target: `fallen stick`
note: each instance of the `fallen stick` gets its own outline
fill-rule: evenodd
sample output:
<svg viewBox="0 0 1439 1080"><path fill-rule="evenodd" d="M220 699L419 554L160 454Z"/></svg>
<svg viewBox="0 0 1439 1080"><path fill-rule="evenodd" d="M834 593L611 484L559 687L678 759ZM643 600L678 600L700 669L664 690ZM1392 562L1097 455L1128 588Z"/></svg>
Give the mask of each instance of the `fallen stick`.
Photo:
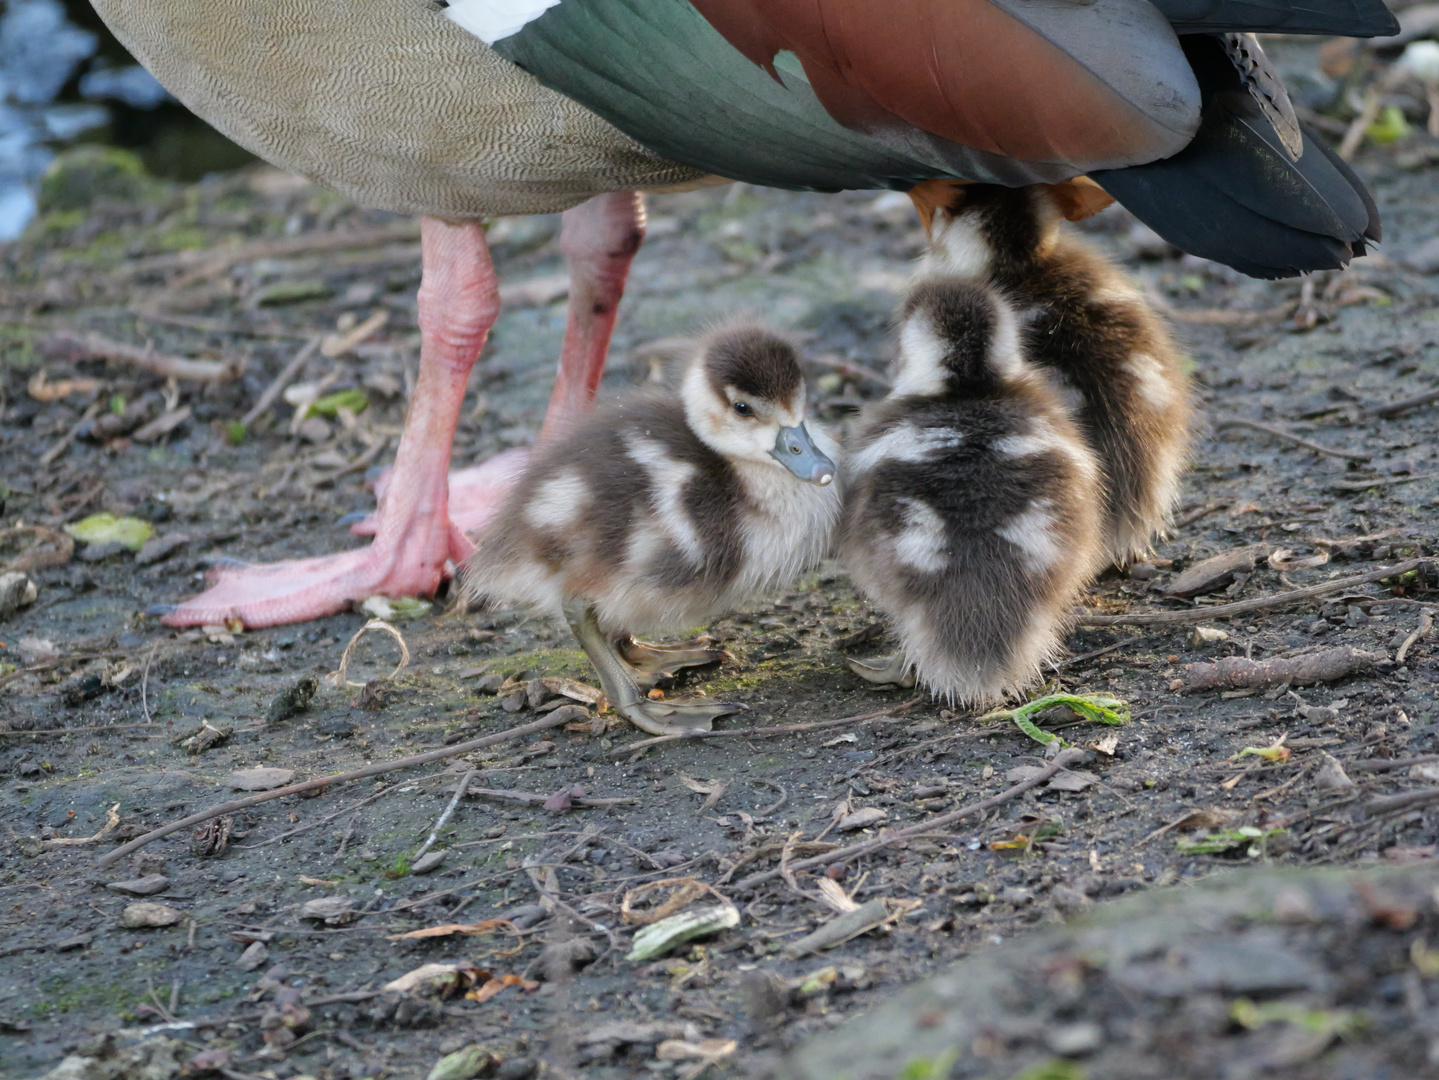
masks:
<svg viewBox="0 0 1439 1080"><path fill-rule="evenodd" d="M81 335L64 332L49 334L42 342L42 347L55 350L66 349L79 351L93 359L117 360L165 378L201 382L227 382L237 378L243 365L235 361L217 361L195 360L155 352L152 348L142 348L111 340L95 333Z"/></svg>
<svg viewBox="0 0 1439 1080"><path fill-rule="evenodd" d="M848 861L987 811L1047 781L1068 765L1073 764L1082 757L1083 751L1063 750L1051 762L1034 775L993 796L901 829L886 831L883 835L788 864L790 873L836 862ZM781 870L777 868L742 878L733 888L738 891L755 887L780 876Z"/></svg>
<svg viewBox="0 0 1439 1080"><path fill-rule="evenodd" d="M1396 665L1404 664L1410 649L1416 642L1428 634L1433 624L1433 615L1427 610L1422 610L1418 626L1405 639L1396 653L1395 660Z"/></svg>
<svg viewBox="0 0 1439 1080"><path fill-rule="evenodd" d="M412 864L418 861L438 839L440 831L452 816L461 799L464 795L467 787L479 770L471 768L463 774L452 798L426 839L410 860Z"/></svg>
<svg viewBox="0 0 1439 1080"><path fill-rule="evenodd" d="M1366 462L1372 460L1372 455L1368 454L1334 449L1312 441L1279 427L1244 419L1232 419L1220 423L1215 427L1216 432L1232 429L1244 429L1266 434L1279 439L1290 442L1320 454L1347 460Z"/></svg>
<svg viewBox="0 0 1439 1080"><path fill-rule="evenodd" d="M549 716L520 727L440 749L384 763L378 763L348 772L321 777L224 803L173 822L145 834L106 854L96 864L101 868L107 867L134 851L169 834L205 821L283 797L453 757L562 725L568 718Z"/></svg>
<svg viewBox="0 0 1439 1080"><path fill-rule="evenodd" d="M846 717L820 721L756 728L729 729L717 731L698 731L682 734L658 736L636 742L610 752L612 756L622 756L667 742L730 737L763 737L802 732L849 724L863 723L895 716L913 707L922 701L922 696L917 696L902 703L883 710Z"/></svg>
<svg viewBox="0 0 1439 1080"><path fill-rule="evenodd" d="M101 402L97 401L91 404L71 428L65 433L46 451L39 457L39 463L43 466L49 466L66 451L84 427L92 421L100 412L102 407Z"/></svg>
<svg viewBox="0 0 1439 1080"><path fill-rule="evenodd" d="M277 842L308 830L322 826L378 800L399 789L392 785L354 804L345 807L315 821L304 824L276 835L249 845L235 845L235 850L248 850Z"/></svg>
<svg viewBox="0 0 1439 1080"><path fill-rule="evenodd" d="M1409 409L1425 405L1439 400L1439 390L1431 390L1381 405L1372 406L1364 410L1365 414L1381 417L1391 417Z"/></svg>
<svg viewBox="0 0 1439 1080"><path fill-rule="evenodd" d="M1224 658L1214 663L1196 663L1189 666L1183 689L1187 693L1208 690L1225 690L1268 687L1291 684L1310 684L1337 680L1367 669L1380 660L1388 660L1387 654L1364 652L1348 645L1299 656L1257 661L1238 656Z"/></svg>
<svg viewBox="0 0 1439 1080"><path fill-rule="evenodd" d="M1439 788L1425 788L1372 799L1364 805L1363 810L1365 817L1374 817L1422 804L1439 801Z"/></svg>
<svg viewBox="0 0 1439 1080"><path fill-rule="evenodd" d="M466 789L470 795L544 805L552 796L514 790L479 788L470 786ZM635 804L642 800L630 797L609 798L582 796L570 796L572 805L598 807Z"/></svg>
<svg viewBox="0 0 1439 1080"><path fill-rule="evenodd" d="M1353 587L1403 575L1415 570L1433 559L1410 559L1390 567L1269 596L1219 605L1199 607L1177 611L1152 612L1120 615L1099 615L1079 614L1075 625L1086 626L1127 626L1180 625L1265 611L1277 610L1307 600L1324 596Z"/></svg>
<svg viewBox="0 0 1439 1080"><path fill-rule="evenodd" d="M1410 767L1423 764L1439 763L1439 755L1420 755L1411 757L1388 759L1361 759L1348 762L1345 767L1350 772L1381 772Z"/></svg>

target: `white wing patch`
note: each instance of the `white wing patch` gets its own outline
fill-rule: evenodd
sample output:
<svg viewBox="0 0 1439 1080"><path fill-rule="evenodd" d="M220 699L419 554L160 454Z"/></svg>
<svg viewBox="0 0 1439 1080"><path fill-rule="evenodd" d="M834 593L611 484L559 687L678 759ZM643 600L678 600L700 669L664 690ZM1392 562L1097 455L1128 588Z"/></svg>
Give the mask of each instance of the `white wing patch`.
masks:
<svg viewBox="0 0 1439 1080"><path fill-rule="evenodd" d="M1026 510L1014 516L1004 525L995 530L998 535L1020 549L1022 559L1027 569L1034 574L1045 571L1055 564L1061 556L1059 539L1051 529L1056 521L1049 499L1038 499L1031 502Z"/></svg>
<svg viewBox="0 0 1439 1080"><path fill-rule="evenodd" d="M557 5L561 0L451 0L445 11L447 17L489 45L515 34L550 8Z"/></svg>
<svg viewBox="0 0 1439 1080"><path fill-rule="evenodd" d="M1057 452L1064 454L1082 475L1091 476L1097 473L1095 462L1091 454L1083 445L1065 437L1047 420L1042 417L1033 417L1027 434L1004 436L994 441L992 447L995 452L1016 458L1024 458L1042 453Z"/></svg>
<svg viewBox="0 0 1439 1080"><path fill-rule="evenodd" d="M1167 409L1175 403L1176 397L1175 389L1165 374L1158 360L1149 353L1138 352L1131 355L1124 363L1124 367L1137 381L1140 393L1148 403L1157 409Z"/></svg>
<svg viewBox="0 0 1439 1080"><path fill-rule="evenodd" d="M560 529L570 524L579 515L590 496L588 487L581 477L573 473L562 473L543 482L539 487L534 498L525 506L524 517L526 522L536 528Z"/></svg>
<svg viewBox="0 0 1439 1080"><path fill-rule="evenodd" d="M911 423L901 423L888 430L853 455L850 460L851 474L858 475L868 472L884 461L915 463L926 461L937 451L952 448L960 444L964 437L960 431L947 428L921 429Z"/></svg>
<svg viewBox="0 0 1439 1080"><path fill-rule="evenodd" d="M652 505L659 527L693 566L698 567L703 563L704 549L693 522L683 507L683 496L695 469L694 465L678 461L668 455L665 447L659 442L632 434L625 437L629 456L644 467L650 475L652 490Z"/></svg>
<svg viewBox="0 0 1439 1080"><path fill-rule="evenodd" d="M934 574L948 566L949 557L946 524L932 506L918 499L900 499L905 527L894 540L895 555L901 563L920 571Z"/></svg>
<svg viewBox="0 0 1439 1080"><path fill-rule="evenodd" d="M948 375L943 363L947 348L945 341L937 334L928 317L922 313L915 313L903 325L900 332L900 369L891 394L898 396L911 395L934 396L944 391Z"/></svg>
<svg viewBox="0 0 1439 1080"><path fill-rule="evenodd" d="M991 266L992 254L989 245L980 232L975 218L966 214L952 218L937 214L928 252L921 261L917 275L923 278L949 276L967 278L976 278L985 275Z"/></svg>

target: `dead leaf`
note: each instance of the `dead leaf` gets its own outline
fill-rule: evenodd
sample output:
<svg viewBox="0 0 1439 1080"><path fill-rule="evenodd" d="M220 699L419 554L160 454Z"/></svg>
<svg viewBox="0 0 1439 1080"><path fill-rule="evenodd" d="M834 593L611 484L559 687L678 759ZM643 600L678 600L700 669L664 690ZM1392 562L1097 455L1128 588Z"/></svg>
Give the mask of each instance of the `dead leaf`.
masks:
<svg viewBox="0 0 1439 1080"><path fill-rule="evenodd" d="M1284 548L1277 548L1268 555L1268 563L1271 569L1283 573L1310 569L1325 565L1329 562L1330 557L1328 552L1322 551L1308 557L1297 559L1293 558L1293 552Z"/></svg>
<svg viewBox="0 0 1439 1080"><path fill-rule="evenodd" d="M410 940L457 935L482 935L500 932L513 934L519 941L515 949L495 954L502 956L512 955L518 952L523 945L523 933L510 921L502 919L487 919L475 923L465 924L453 923L424 928L389 936L390 941Z"/></svg>
<svg viewBox="0 0 1439 1080"><path fill-rule="evenodd" d="M1117 749L1118 741L1118 735L1113 732L1102 737L1097 741L1090 744L1090 749L1094 750L1107 756L1114 756Z"/></svg>
<svg viewBox="0 0 1439 1080"><path fill-rule="evenodd" d="M676 913L707 892L723 897L709 886L693 877L688 876L680 878L649 883L627 890L622 900L621 919L627 923L645 925L660 921ZM672 893L655 908L637 909L635 904L651 893L668 889Z"/></svg>
<svg viewBox="0 0 1439 1080"><path fill-rule="evenodd" d="M101 392L105 387L104 383L98 380L87 378L71 378L48 382L46 370L42 367L28 380L27 389L31 397L40 402L49 403L73 394L93 394Z"/></svg>
<svg viewBox="0 0 1439 1080"><path fill-rule="evenodd" d="M329 887L338 884L338 880L332 880L317 878L302 874L298 876L299 883L309 886L324 886Z"/></svg>
<svg viewBox="0 0 1439 1080"><path fill-rule="evenodd" d="M1168 595L1178 597L1190 597L1215 591L1231 583L1237 573L1252 571L1257 558L1267 553L1268 547L1264 544L1256 544L1227 551L1195 564L1173 578L1163 590Z"/></svg>
<svg viewBox="0 0 1439 1080"><path fill-rule="evenodd" d="M384 985L381 990L408 993L435 994L442 997L447 997L494 978L492 974L467 961L425 964Z"/></svg>
<svg viewBox="0 0 1439 1080"><path fill-rule="evenodd" d="M683 785L696 793L708 796L698 809L697 813L702 813L712 808L723 794L729 785L729 780L702 781L677 770L676 775Z"/></svg>
<svg viewBox="0 0 1439 1080"><path fill-rule="evenodd" d="M839 831L854 831L872 826L887 820L887 813L882 809L871 807L856 810L841 817L837 825Z"/></svg>
<svg viewBox="0 0 1439 1080"><path fill-rule="evenodd" d="M490 999L509 987L518 986L525 992L534 992L540 985L537 981L525 979L518 975L511 974L498 977L492 976L481 985L469 991L465 995L466 999L481 1003Z"/></svg>
<svg viewBox="0 0 1439 1080"><path fill-rule="evenodd" d="M551 692L596 708L604 699L603 691L572 679L557 677L544 677L541 681Z"/></svg>
<svg viewBox="0 0 1439 1080"><path fill-rule="evenodd" d="M55 838L42 841L42 847L49 848L67 846L84 845L97 842L103 839L118 826L120 822L117 803L108 810L106 824L92 836L84 838Z"/></svg>

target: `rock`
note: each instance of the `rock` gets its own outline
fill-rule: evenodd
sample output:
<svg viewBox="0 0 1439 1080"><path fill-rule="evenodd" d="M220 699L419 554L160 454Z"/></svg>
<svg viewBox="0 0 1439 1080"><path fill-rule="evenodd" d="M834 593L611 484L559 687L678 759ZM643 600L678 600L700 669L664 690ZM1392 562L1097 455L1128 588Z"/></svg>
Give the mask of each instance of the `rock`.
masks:
<svg viewBox="0 0 1439 1080"><path fill-rule="evenodd" d="M1268 553L1268 545L1257 544L1231 550L1197 563L1172 579L1163 589L1167 595L1186 598L1215 591L1230 584L1238 573L1253 571L1258 558Z"/></svg>
<svg viewBox="0 0 1439 1080"><path fill-rule="evenodd" d="M228 779L229 786L237 790L248 791L263 791L275 789L289 784L295 775L294 770L269 767L258 767L233 772Z"/></svg>
<svg viewBox="0 0 1439 1080"><path fill-rule="evenodd" d="M1328 753L1321 750L1320 755L1322 763L1314 777L1313 784L1317 790L1332 793L1353 790L1357 785L1347 774L1338 760Z"/></svg>
<svg viewBox="0 0 1439 1080"><path fill-rule="evenodd" d="M111 540L87 544L77 556L81 561L92 563L101 562L128 552L132 549L124 542L117 540Z"/></svg>
<svg viewBox="0 0 1439 1080"><path fill-rule="evenodd" d="M32 603L37 599L38 591L36 584L29 576L21 572L9 572L0 575L0 620L8 618L21 608Z"/></svg>
<svg viewBox="0 0 1439 1080"><path fill-rule="evenodd" d="M189 917L184 911L156 902L137 902L127 906L122 913L121 925L130 929L167 927L186 921Z"/></svg>
<svg viewBox="0 0 1439 1080"><path fill-rule="evenodd" d="M139 158L129 151L89 143L66 152L53 161L42 178L38 195L38 204L42 213L86 209L99 199L137 202L151 183Z"/></svg>
<svg viewBox="0 0 1439 1080"><path fill-rule="evenodd" d="M323 921L331 925L338 925L344 922L353 921L357 914L351 910L351 902L348 897L335 896L317 898L307 901L302 907L300 914L302 918Z"/></svg>
<svg viewBox="0 0 1439 1080"><path fill-rule="evenodd" d="M887 820L887 813L881 809L870 807L857 810L841 818L837 826L839 831L854 831L872 826Z"/></svg>
<svg viewBox="0 0 1439 1080"><path fill-rule="evenodd" d="M94 932L82 932L60 938L51 944L51 948L57 952L63 952L72 951L87 947L92 941L94 937Z"/></svg>
<svg viewBox="0 0 1439 1080"><path fill-rule="evenodd" d="M422 875L427 874L439 868L445 860L447 852L443 850L429 851L416 861L411 868L411 873L415 875Z"/></svg>
<svg viewBox="0 0 1439 1080"><path fill-rule="evenodd" d="M1192 630L1190 640L1191 646L1197 648L1229 640L1229 633L1219 628L1203 626L1195 626Z"/></svg>
<svg viewBox="0 0 1439 1080"><path fill-rule="evenodd" d="M442 1057L432 1068L428 1074L426 1080L470 1080L493 1066L494 1058L492 1054L477 1044L470 1045Z"/></svg>
<svg viewBox="0 0 1439 1080"><path fill-rule="evenodd" d="M182 533L172 533L163 535L153 535L145 541L133 559L137 565L146 566L162 561L189 544L190 540L189 535Z"/></svg>
<svg viewBox="0 0 1439 1080"><path fill-rule="evenodd" d="M306 710L318 689L319 683L315 677L306 675L300 678L278 693L271 701L266 716L267 723L278 723Z"/></svg>
<svg viewBox="0 0 1439 1080"><path fill-rule="evenodd" d="M1046 1042L1053 1052L1063 1057L1072 1057L1088 1055L1099 1048L1104 1042L1103 1030L1098 1023L1084 1022L1053 1027L1046 1032Z"/></svg>
<svg viewBox="0 0 1439 1080"><path fill-rule="evenodd" d="M265 943L257 940L250 943L235 962L236 966L243 971L252 971L259 967L266 962L269 956L269 951Z"/></svg>
<svg viewBox="0 0 1439 1080"><path fill-rule="evenodd" d="M1078 889L1063 885L1057 885L1051 890L1050 897L1057 911L1068 919L1086 912L1093 906L1093 901L1083 892Z"/></svg>
<svg viewBox="0 0 1439 1080"><path fill-rule="evenodd" d="M160 874L150 874L140 878L108 883L105 888L115 892L136 896L147 896L154 895L165 890L170 885L170 879Z"/></svg>

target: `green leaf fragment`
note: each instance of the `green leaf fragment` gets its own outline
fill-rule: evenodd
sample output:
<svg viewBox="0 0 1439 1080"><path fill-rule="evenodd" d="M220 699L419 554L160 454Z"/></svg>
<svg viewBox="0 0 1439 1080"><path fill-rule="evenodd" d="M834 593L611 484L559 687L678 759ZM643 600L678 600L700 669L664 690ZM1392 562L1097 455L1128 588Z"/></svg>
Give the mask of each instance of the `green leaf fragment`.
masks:
<svg viewBox="0 0 1439 1080"><path fill-rule="evenodd" d="M1192 840L1179 839L1176 843L1176 850L1182 854L1222 854L1243 847L1248 847L1247 855L1258 856L1269 839L1284 833L1284 829L1263 830L1252 826L1243 826L1237 828L1209 833L1198 839Z"/></svg>
<svg viewBox="0 0 1439 1080"><path fill-rule="evenodd" d="M108 513L100 513L88 517L78 522L64 526L64 531L76 539L86 543L99 544L118 542L132 550L138 550L155 531L151 523L132 517L117 517Z"/></svg>
<svg viewBox="0 0 1439 1080"><path fill-rule="evenodd" d="M636 932L627 958L632 961L644 961L663 955L684 942L737 926L740 920L739 912L733 905L726 903L721 905L679 913L644 927Z"/></svg>
<svg viewBox="0 0 1439 1080"><path fill-rule="evenodd" d="M1374 142L1382 145L1396 142L1408 136L1412 130L1401 108L1395 105L1389 105L1384 107L1378 119L1368 127L1366 134Z"/></svg>
<svg viewBox="0 0 1439 1080"><path fill-rule="evenodd" d="M492 1055L477 1044L472 1044L439 1059L427 1075L427 1080L468 1080L489 1069L493 1062Z"/></svg>
<svg viewBox="0 0 1439 1080"><path fill-rule="evenodd" d="M953 1064L958 1059L958 1049L951 1048L933 1058L913 1058L907 1061L896 1076L896 1080L948 1080Z"/></svg>
<svg viewBox="0 0 1439 1080"><path fill-rule="evenodd" d="M1065 693L1057 693L1043 696L1013 709L997 710L981 716L979 720L1009 719L1023 732L1038 743L1045 745L1058 741L1062 747L1065 743L1057 736L1038 727L1030 718L1034 715L1055 706L1064 706L1088 721L1111 725L1121 725L1130 721L1130 709L1124 701L1107 694L1080 695Z"/></svg>
<svg viewBox="0 0 1439 1080"><path fill-rule="evenodd" d="M335 416L341 407L357 415L368 407L368 397L362 389L350 388L319 398L309 406L308 415Z"/></svg>
<svg viewBox="0 0 1439 1080"><path fill-rule="evenodd" d="M391 623L409 621L423 616L429 612L432 606L430 602L419 598L409 597L401 597L395 598L379 596L374 596L367 599L361 606L361 610L375 617Z"/></svg>

